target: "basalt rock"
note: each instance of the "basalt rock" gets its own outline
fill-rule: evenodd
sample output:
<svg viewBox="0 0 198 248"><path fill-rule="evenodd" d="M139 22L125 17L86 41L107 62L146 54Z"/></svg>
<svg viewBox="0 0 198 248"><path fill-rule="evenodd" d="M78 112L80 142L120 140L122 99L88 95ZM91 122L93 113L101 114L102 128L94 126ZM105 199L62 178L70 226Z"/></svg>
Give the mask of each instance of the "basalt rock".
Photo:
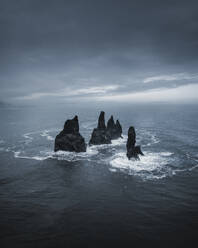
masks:
<svg viewBox="0 0 198 248"><path fill-rule="evenodd" d="M83 138L79 132L79 127L78 118L76 115L73 119L69 120L66 121L64 125L64 129L57 135L55 139L55 143L54 150L55 152L60 150L64 151L68 151L73 152L73 151L78 152L86 152L86 146L84 138Z"/></svg>
<svg viewBox="0 0 198 248"><path fill-rule="evenodd" d="M111 138L112 139L116 139L122 137L122 128L118 120L117 120L115 124L113 117L114 116L111 116L107 123L107 131L109 134Z"/></svg>
<svg viewBox="0 0 198 248"><path fill-rule="evenodd" d="M141 150L141 147L139 146L135 146L136 140L136 135L134 127L131 126L128 131L128 138L126 148L127 146L127 155L128 159L135 158L135 159L139 159L139 155L144 155Z"/></svg>
<svg viewBox="0 0 198 248"><path fill-rule="evenodd" d="M98 119L98 124L97 129L104 129L105 130L106 129L105 120L105 112L103 111L102 110Z"/></svg>
<svg viewBox="0 0 198 248"><path fill-rule="evenodd" d="M110 144L111 142L111 138L107 130L105 123L105 115L104 111L101 111L98 121L98 125L96 129L95 127L92 133L91 138L89 142L90 145L95 145L106 144Z"/></svg>

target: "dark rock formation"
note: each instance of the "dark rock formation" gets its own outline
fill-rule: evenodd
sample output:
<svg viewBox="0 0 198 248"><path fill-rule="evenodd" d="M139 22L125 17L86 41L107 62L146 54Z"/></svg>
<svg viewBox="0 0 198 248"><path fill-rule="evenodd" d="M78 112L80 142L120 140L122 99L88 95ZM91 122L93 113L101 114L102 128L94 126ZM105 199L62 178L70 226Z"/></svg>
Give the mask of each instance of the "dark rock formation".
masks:
<svg viewBox="0 0 198 248"><path fill-rule="evenodd" d="M135 146L136 140L136 135L134 127L131 126L128 131L128 138L126 148L127 146L127 155L128 159L132 158L132 157L136 159L139 159L139 155L138 157L139 153L140 155L144 155L141 150L141 147L139 146Z"/></svg>
<svg viewBox="0 0 198 248"><path fill-rule="evenodd" d="M98 125L97 129L104 129L105 131L106 127L105 123L105 119L104 115L105 117L105 112L103 111L102 110L98 119Z"/></svg>
<svg viewBox="0 0 198 248"><path fill-rule="evenodd" d="M111 116L107 123L107 130L111 138L112 139L116 139L122 137L121 135L122 133L122 128L118 120L117 120L115 124L113 117L114 116Z"/></svg>
<svg viewBox="0 0 198 248"><path fill-rule="evenodd" d="M56 136L55 141L55 145L54 150L55 152L61 150L65 151L86 152L86 146L84 138L83 138L79 132L79 127L78 118L76 115L73 119L69 120L66 121L64 125L64 129Z"/></svg>
<svg viewBox="0 0 198 248"><path fill-rule="evenodd" d="M106 114L102 111L101 111L98 121L98 125L96 129L95 127L92 133L91 138L89 142L90 145L95 145L106 144L110 144L111 142L111 138L108 132L107 133L107 129L105 124L105 120L104 115Z"/></svg>

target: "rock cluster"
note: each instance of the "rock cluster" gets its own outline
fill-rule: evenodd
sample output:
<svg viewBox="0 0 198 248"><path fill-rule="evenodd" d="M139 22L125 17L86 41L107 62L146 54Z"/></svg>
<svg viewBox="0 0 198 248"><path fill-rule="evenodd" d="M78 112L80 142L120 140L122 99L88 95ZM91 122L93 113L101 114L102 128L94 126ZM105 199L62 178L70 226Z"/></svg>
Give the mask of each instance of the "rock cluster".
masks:
<svg viewBox="0 0 198 248"><path fill-rule="evenodd" d="M139 146L135 146L136 140L136 135L135 130L133 126L131 126L128 131L128 136L127 143L126 148L127 146L127 155L128 159L135 158L135 159L139 159L139 154L142 155L144 155L141 150L141 147Z"/></svg>
<svg viewBox="0 0 198 248"><path fill-rule="evenodd" d="M75 116L73 119L69 120L66 121L64 125L64 129L57 135L55 139L55 143L54 150L55 152L61 150L65 151L86 152L86 146L84 138L83 138L79 132L79 129L78 116Z"/></svg>
<svg viewBox="0 0 198 248"><path fill-rule="evenodd" d="M116 139L122 137L122 125L121 127L120 123L118 119L115 124L113 117L114 116L111 116L107 123L107 131L109 134L111 138L112 139Z"/></svg>
<svg viewBox="0 0 198 248"><path fill-rule="evenodd" d="M54 150L55 152L60 150L64 151L77 152L86 152L86 145L85 140L79 132L79 127L78 118L76 115L74 118L65 122L63 130L56 136ZM116 139L122 137L122 127L118 120L114 122L113 116L111 116L107 123L107 127L105 124L105 112L102 110L98 119L98 123L97 128L94 128L90 139L89 144L90 145L111 144L111 140ZM131 126L128 131L127 148L127 154L128 159L134 158L139 160L139 155L144 155L141 150L141 146L136 146L136 135L135 130L133 126Z"/></svg>
<svg viewBox="0 0 198 248"><path fill-rule="evenodd" d="M91 145L110 144L112 139L116 139L120 137L121 137L122 132L122 128L118 120L117 120L115 124L113 117L114 116L111 116L107 123L107 127L106 128L105 121L105 112L103 111L101 111L98 121L98 125L96 129L95 127L92 133L91 138L89 142L90 146Z"/></svg>
<svg viewBox="0 0 198 248"><path fill-rule="evenodd" d="M106 144L110 144L111 142L111 138L107 130L105 123L105 118L104 116L105 114L102 110L98 119L98 124L97 128L94 128L92 133L91 138L89 142L89 145L95 145Z"/></svg>

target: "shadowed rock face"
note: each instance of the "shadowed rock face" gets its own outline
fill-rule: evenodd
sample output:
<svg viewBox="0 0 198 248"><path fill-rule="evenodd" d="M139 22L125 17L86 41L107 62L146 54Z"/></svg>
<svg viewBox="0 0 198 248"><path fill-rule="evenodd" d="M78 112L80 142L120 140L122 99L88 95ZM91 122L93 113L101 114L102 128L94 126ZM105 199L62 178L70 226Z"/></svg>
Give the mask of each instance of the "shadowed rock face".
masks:
<svg viewBox="0 0 198 248"><path fill-rule="evenodd" d="M113 117L114 116L111 116L107 123L107 130L111 138L112 139L116 139L122 137L121 135L122 133L122 128L118 120L117 120L115 124Z"/></svg>
<svg viewBox="0 0 198 248"><path fill-rule="evenodd" d="M116 122L116 127L119 132L120 132L120 137L122 133L122 127L118 119Z"/></svg>
<svg viewBox="0 0 198 248"><path fill-rule="evenodd" d="M114 116L111 116L107 123L107 128L110 129L114 128L115 124L113 117Z"/></svg>
<svg viewBox="0 0 198 248"><path fill-rule="evenodd" d="M126 148L127 146L127 155L128 159L132 158L132 157L136 159L139 159L139 155L138 157L139 153L140 155L144 155L141 150L140 146L135 146L136 140L136 135L134 127L131 126L128 131L128 138Z"/></svg>
<svg viewBox="0 0 198 248"><path fill-rule="evenodd" d="M63 130L65 134L67 133L71 133L76 134L74 133L79 133L79 128L78 117L76 116L71 120L67 120L64 125L64 129Z"/></svg>
<svg viewBox="0 0 198 248"><path fill-rule="evenodd" d="M105 112L103 111L101 111L98 121L98 125L97 129L104 129L105 131L106 127L105 123L105 119L104 115L105 117Z"/></svg>
<svg viewBox="0 0 198 248"><path fill-rule="evenodd" d="M71 151L80 152L86 152L86 146L84 138L83 138L79 132L79 127L78 118L76 115L73 119L69 120L66 121L64 125L64 129L56 136L55 141L55 145L54 150L55 152L60 150L64 151L68 151L73 152Z"/></svg>
<svg viewBox="0 0 198 248"><path fill-rule="evenodd" d="M95 145L106 144L110 144L111 142L111 138L107 130L105 123L105 119L104 115L105 115L104 111L101 111L98 121L98 127L93 130L90 141L89 142L90 145Z"/></svg>
<svg viewBox="0 0 198 248"><path fill-rule="evenodd" d="M116 139L122 137L121 135L122 133L122 128L118 120L117 120L115 124L113 117L114 116L111 116L107 123L107 127L106 128L105 121L105 112L103 111L101 111L98 121L98 124L97 128L94 128L91 138L89 142L90 145L109 144L110 144L112 139Z"/></svg>

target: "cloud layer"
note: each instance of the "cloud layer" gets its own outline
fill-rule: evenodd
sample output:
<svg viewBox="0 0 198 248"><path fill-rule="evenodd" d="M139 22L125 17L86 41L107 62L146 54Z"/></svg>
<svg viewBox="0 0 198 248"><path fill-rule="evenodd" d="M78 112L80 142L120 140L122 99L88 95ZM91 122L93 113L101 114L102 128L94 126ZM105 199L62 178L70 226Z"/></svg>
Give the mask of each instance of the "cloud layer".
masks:
<svg viewBox="0 0 198 248"><path fill-rule="evenodd" d="M27 0L0 0L0 30L1 34L0 45L0 101L29 101L57 99L71 99L78 98L84 100L94 96L107 98L113 95L134 94L139 94L161 88L173 90L180 89L185 86L197 84L198 52L197 42L198 38L198 2L194 0L176 0L172 1L150 0L128 0L124 1L120 0L56 0ZM189 92L189 102L192 99Z"/></svg>

